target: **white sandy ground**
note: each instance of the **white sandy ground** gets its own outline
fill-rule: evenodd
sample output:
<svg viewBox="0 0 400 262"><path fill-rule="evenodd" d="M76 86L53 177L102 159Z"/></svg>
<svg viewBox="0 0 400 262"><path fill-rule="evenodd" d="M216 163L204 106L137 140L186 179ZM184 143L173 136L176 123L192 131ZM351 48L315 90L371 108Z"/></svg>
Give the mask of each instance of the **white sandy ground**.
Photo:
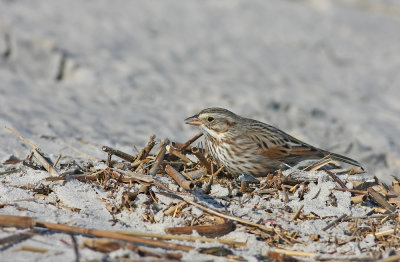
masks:
<svg viewBox="0 0 400 262"><path fill-rule="evenodd" d="M2 1L0 7L0 124L12 127L41 147L54 160L59 153L82 164L90 158L85 153L98 159L105 159L105 154L99 149L105 144L134 154L133 146L142 147L152 133L182 142L198 131L183 124L183 119L206 107L217 106L228 108L239 114L270 123L311 144L356 158L367 168L369 175L376 175L383 181L390 182L393 175L400 178L400 30L400 0L293 1L234 0L216 1L173 0L157 1L74 1L68 0L46 1ZM0 214L28 215L43 220L81 226L138 231L163 232L164 227L178 225L183 221L160 217L160 224L141 223L140 208L137 214L120 214L121 223L113 225L110 214L97 199L108 195L100 188L71 180L64 183L51 183L54 193L49 199L17 202L25 211L10 206L0 209ZM71 241L68 235L53 233L49 236L36 236L22 244L51 249L46 255L12 251L19 246L1 250L1 261L55 261L62 258L70 262L74 257L73 250L58 240ZM304 230L319 232L330 221L342 214L362 215L370 210L350 205L348 193L336 192L339 207L324 206L324 194L332 185L325 182L314 185L321 188L321 193L309 203L300 203L294 198L289 204L294 210L300 205L317 206L321 216L332 217L329 221L301 223ZM17 200L31 198L33 193L14 186L41 183L48 173L26 169L20 173L0 177L0 203L13 203ZM23 159L29 152L30 148L5 129L0 131L0 157L1 163L12 155ZM250 203L233 205L229 208L233 214L257 221L268 217L265 210L250 212L252 206L258 204L271 210L284 204L279 200L251 199ZM227 236L247 240L249 245L237 254L254 261L256 254L265 254L269 247L245 232L236 231ZM363 249L376 244L372 238L354 246L350 243L341 247L341 253L358 256L363 254ZM58 208L48 203L58 198L70 206L83 209L79 213ZM328 253L330 247L312 245L292 248L299 250ZM82 259L100 259L107 255L85 249L81 249ZM333 231L342 238L346 223L340 223ZM194 252L185 255L184 260L194 255L200 260L211 258ZM136 256L128 251L117 251L108 256L113 259L126 253ZM279 220L285 229L295 226ZM0 166L0 171L8 170L11 166ZM10 235L1 231L0 237ZM137 201L146 201L141 195Z"/></svg>

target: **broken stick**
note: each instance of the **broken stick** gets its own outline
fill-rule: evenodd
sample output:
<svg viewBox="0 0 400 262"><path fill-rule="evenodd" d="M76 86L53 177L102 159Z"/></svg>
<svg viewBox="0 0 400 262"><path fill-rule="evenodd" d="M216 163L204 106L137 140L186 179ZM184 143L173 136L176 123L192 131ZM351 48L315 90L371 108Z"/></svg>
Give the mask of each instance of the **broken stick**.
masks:
<svg viewBox="0 0 400 262"><path fill-rule="evenodd" d="M207 212L208 213L230 220L236 221L242 224L250 226L256 227L266 232L275 232L280 229L276 229L272 227L259 224L237 217L224 214L214 210L206 207L188 198L185 198L178 195L165 192L158 192L158 194L160 194L184 201L190 204L195 206L200 209Z"/></svg>
<svg viewBox="0 0 400 262"><path fill-rule="evenodd" d="M225 220L225 222L223 223L211 225L198 225L194 226L178 227L173 227L167 228L166 227L165 232L169 234L192 234L194 230L198 232L198 234L202 236L213 237L219 237L227 234L235 229L235 226L231 220Z"/></svg>
<svg viewBox="0 0 400 262"><path fill-rule="evenodd" d="M114 155L125 160L129 162L133 162L135 159L136 158L131 155L126 153L119 150L117 150L107 146L103 146L102 149L103 151L108 153L109 154Z"/></svg>
<svg viewBox="0 0 400 262"><path fill-rule="evenodd" d="M386 201L386 199L378 192L371 187L367 189L368 194L381 206L387 210L393 212L394 212L396 208Z"/></svg>
<svg viewBox="0 0 400 262"><path fill-rule="evenodd" d="M181 151L187 147L203 135L203 133L198 133L198 134L194 136L194 137L190 139L179 147L179 148L176 150Z"/></svg>
<svg viewBox="0 0 400 262"><path fill-rule="evenodd" d="M53 165L48 162L41 154L38 150L34 149L33 148L33 152L35 157L40 163L48 172L51 176L60 176L60 175L57 170L53 167Z"/></svg>
<svg viewBox="0 0 400 262"><path fill-rule="evenodd" d="M211 167L213 164L207 161L207 160L204 155L200 150L200 149L196 147L192 147L192 152L198 159L202 165L206 168L208 173L211 174L212 174L212 167ZM216 170L216 169L217 168L213 169Z"/></svg>
<svg viewBox="0 0 400 262"><path fill-rule="evenodd" d="M141 161L142 160L146 158L155 144L155 142L154 140L156 136L153 134L150 138L146 145L134 158L134 159L131 164L132 167L135 167L139 165Z"/></svg>
<svg viewBox="0 0 400 262"><path fill-rule="evenodd" d="M34 144L28 140L12 129L6 126L4 127L11 132L26 143L33 148L33 152L35 157L40 163L48 172L51 176L60 176L60 175L57 170L53 167L53 165L49 163L45 157L38 151L41 149Z"/></svg>
<svg viewBox="0 0 400 262"><path fill-rule="evenodd" d="M54 230L94 236L122 240L145 245L170 249L176 250L189 251L194 249L194 247L190 246L170 243L157 240L148 239L139 237L122 234L111 231L106 230L92 229L80 227L68 226L70 225L52 223L48 222L38 221L33 218L24 216L20 216L0 215L0 226L10 227L27 228L39 227Z"/></svg>
<svg viewBox="0 0 400 262"><path fill-rule="evenodd" d="M172 167L173 166L167 165L165 168L165 172L173 178L180 186L186 190L192 190L195 188L195 184L192 182L185 179L185 177Z"/></svg>
<svg viewBox="0 0 400 262"><path fill-rule="evenodd" d="M28 140L12 129L7 126L4 126L4 128L5 128L15 135L26 143L34 149L39 150L41 149L34 144Z"/></svg>
<svg viewBox="0 0 400 262"><path fill-rule="evenodd" d="M169 141L167 138L163 140L162 140L160 145L160 149L149 172L150 177L151 176L155 176L160 168L161 164L162 160L163 161L166 151L166 146L168 145Z"/></svg>

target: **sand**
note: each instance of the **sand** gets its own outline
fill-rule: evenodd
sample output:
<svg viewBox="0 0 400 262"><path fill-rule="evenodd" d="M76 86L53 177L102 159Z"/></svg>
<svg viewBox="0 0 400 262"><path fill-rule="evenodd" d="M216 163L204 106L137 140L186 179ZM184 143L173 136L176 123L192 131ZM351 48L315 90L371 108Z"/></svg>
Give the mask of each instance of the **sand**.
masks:
<svg viewBox="0 0 400 262"><path fill-rule="evenodd" d="M35 143L54 161L58 154L65 156L64 162L74 159L80 164L96 159L95 164L107 157L100 147L106 145L134 154L134 147L142 148L152 133L159 139L167 137L172 141L186 141L198 131L182 121L204 108L214 106L227 108L239 114L271 124L310 144L357 159L367 170L370 177L374 175L389 184L394 176L400 177L400 93L399 88L400 44L400 2L363 0L343 1L208 1L176 0L154 1L74 1L68 0L46 1L0 1L0 123L11 127ZM113 224L111 214L97 201L108 194L103 189L72 180L65 183L42 182L48 173L27 168L17 173L0 177L0 203L13 203L17 200L32 198L33 192L17 187L21 185L51 185L55 194L47 200L23 201L18 203L22 210L12 206L1 208L0 214L27 215L47 221L107 229L142 230L161 233L166 226L180 225L182 221L169 219L158 224L139 223L140 211L132 217L125 213L119 218L127 224ZM70 241L69 235L54 233L51 237L40 235L20 244L46 248L50 250L46 255L11 251L19 246L1 250L1 261L39 261L73 260L75 255L72 249L58 240ZM369 212L349 204L349 193L337 192L335 196L340 200L340 212L325 203L323 194L306 204L294 198L289 205L295 210L301 204L320 207L320 216L333 218L343 214L362 215ZM0 132L0 159L2 164L12 156L22 160L30 153L30 147L3 128ZM251 247L235 253L251 261L256 261L256 255L268 251L266 244L245 232L233 232L231 237L245 237ZM107 255L82 248L81 259L117 258L125 253L134 258L136 254L129 251L118 251ZM81 208L80 212L67 211L48 204L58 199L72 207ZM253 202L270 209L282 205L282 200L268 201L263 199ZM374 246L373 240L365 241L348 255L361 255L364 247ZM300 249L312 252L329 252L324 245ZM302 226L317 232L327 224L323 222ZM323 190L333 187L327 181L315 184L315 190L322 186ZM256 221L266 216L262 213L249 215L248 219ZM10 169L10 165L0 165L0 172ZM336 229L340 235L345 227L344 223ZM199 255L198 260L211 258L206 255ZM182 259L199 254L193 251ZM292 228L293 224L282 223L285 228ZM0 232L1 237L9 236L7 232ZM342 248L351 250L350 243Z"/></svg>

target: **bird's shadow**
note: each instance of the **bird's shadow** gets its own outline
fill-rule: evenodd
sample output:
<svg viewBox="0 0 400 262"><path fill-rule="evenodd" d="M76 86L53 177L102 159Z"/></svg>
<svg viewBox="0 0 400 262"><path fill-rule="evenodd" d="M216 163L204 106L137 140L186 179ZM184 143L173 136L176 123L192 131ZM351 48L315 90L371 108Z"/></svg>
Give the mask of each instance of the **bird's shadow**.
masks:
<svg viewBox="0 0 400 262"><path fill-rule="evenodd" d="M208 195L197 189L195 189L191 192L198 200L198 202L202 202L206 204L208 206L212 205L211 206L216 209L226 208L222 204L215 199Z"/></svg>

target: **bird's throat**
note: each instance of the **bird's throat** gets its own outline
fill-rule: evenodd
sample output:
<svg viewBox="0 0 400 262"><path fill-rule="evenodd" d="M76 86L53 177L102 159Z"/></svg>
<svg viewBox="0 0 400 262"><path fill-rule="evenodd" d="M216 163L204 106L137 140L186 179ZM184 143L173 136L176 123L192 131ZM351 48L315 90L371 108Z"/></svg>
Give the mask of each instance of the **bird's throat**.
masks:
<svg viewBox="0 0 400 262"><path fill-rule="evenodd" d="M210 129L206 127L202 127L204 132L209 136L210 136L214 139L218 141L220 141L224 139L225 135L225 133L223 132L218 132L214 130Z"/></svg>

